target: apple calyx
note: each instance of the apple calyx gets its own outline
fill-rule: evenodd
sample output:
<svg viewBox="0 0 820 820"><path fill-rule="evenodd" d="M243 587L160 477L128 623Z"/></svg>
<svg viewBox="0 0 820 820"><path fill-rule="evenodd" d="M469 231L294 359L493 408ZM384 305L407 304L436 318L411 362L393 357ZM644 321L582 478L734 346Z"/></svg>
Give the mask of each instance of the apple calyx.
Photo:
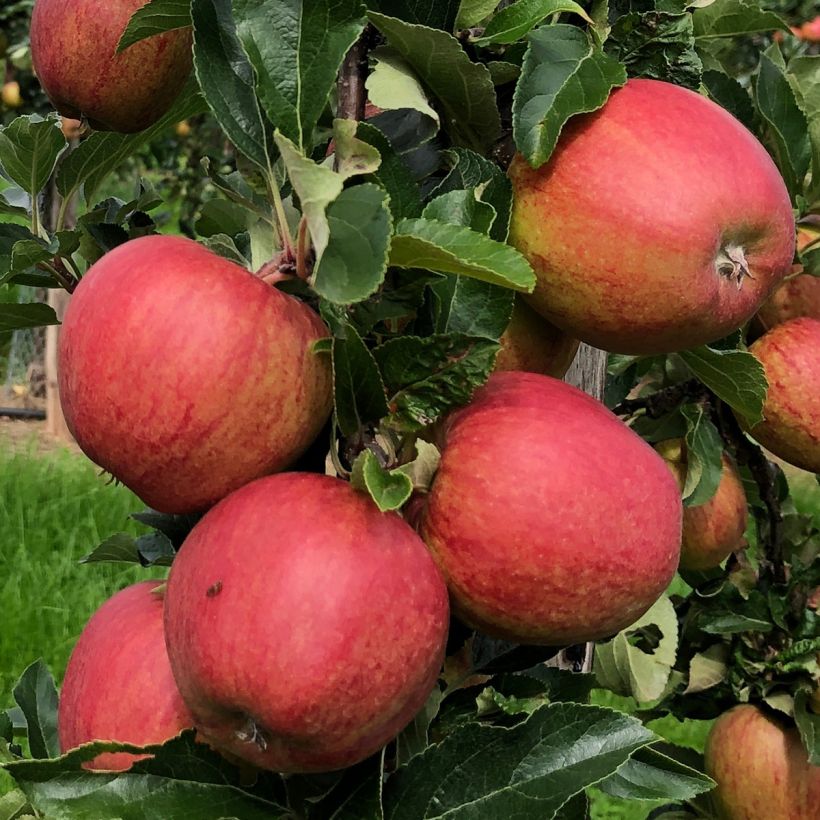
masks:
<svg viewBox="0 0 820 820"><path fill-rule="evenodd" d="M248 716L247 720L243 726L235 731L235 735L240 741L254 744L263 752L267 751L268 742L262 729L252 717Z"/></svg>
<svg viewBox="0 0 820 820"><path fill-rule="evenodd" d="M744 277L754 278L751 274L743 246L726 243L719 251L715 259L715 266L717 273L731 280L736 280L738 291L743 287Z"/></svg>

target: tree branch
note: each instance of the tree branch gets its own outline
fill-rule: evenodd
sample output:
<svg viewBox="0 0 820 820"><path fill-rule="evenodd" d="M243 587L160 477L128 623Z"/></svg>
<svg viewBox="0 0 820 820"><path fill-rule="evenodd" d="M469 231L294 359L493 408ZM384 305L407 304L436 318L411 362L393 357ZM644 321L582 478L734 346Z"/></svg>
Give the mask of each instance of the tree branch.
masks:
<svg viewBox="0 0 820 820"><path fill-rule="evenodd" d="M368 72L368 56L373 42L373 29L368 25L357 41L350 49L347 54L340 70L337 86L338 99L337 110L337 118L363 120L365 116L365 110L367 98L366 83Z"/></svg>
<svg viewBox="0 0 820 820"><path fill-rule="evenodd" d="M696 379L693 379L668 387L646 396L624 400L612 410L618 416L632 416L643 409L649 418L656 419L672 411L685 399L690 399L695 401L714 398L703 384Z"/></svg>

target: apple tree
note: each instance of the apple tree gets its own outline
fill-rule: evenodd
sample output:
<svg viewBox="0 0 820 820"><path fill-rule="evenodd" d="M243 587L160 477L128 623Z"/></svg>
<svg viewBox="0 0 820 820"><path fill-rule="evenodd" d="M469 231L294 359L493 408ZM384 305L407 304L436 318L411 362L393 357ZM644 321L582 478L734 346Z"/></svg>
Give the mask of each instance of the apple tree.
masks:
<svg viewBox="0 0 820 820"><path fill-rule="evenodd" d="M112 534L84 560L139 564L149 580L118 593L93 616L74 651L60 695L42 660L26 668L13 692L17 706L0 715L0 761L17 785L0 803L9 818L334 818L402 820L587 817L590 789L632 801L660 801L652 817L812 817L820 799L820 568L817 520L799 511L789 484L820 470L820 61L809 38L791 34L806 9L743 0L624 2L441 0L118 0L103 21L91 0L35 0L30 37L36 75L58 113L19 115L0 130L0 167L10 186L0 194L0 238L0 286L25 284L72 293L60 333L60 390L67 422L85 453L150 506L133 516L151 530L143 535ZM194 169L212 193L184 238L159 234L156 191L136 177L130 199L101 197L107 178L176 124L194 119L214 130L218 152ZM646 724L664 715L717 721L704 756L667 743ZM48 304L0 304L0 332L59 323ZM50 183L61 197L53 219L44 219L42 193ZM82 139L66 142L60 116L83 120ZM632 699L629 712L603 705L600 689Z"/></svg>

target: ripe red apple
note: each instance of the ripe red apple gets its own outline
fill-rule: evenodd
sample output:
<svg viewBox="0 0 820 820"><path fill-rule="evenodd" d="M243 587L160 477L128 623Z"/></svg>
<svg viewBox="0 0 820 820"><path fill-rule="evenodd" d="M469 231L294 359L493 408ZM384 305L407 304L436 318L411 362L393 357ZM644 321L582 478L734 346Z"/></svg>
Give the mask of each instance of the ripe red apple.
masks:
<svg viewBox="0 0 820 820"><path fill-rule="evenodd" d="M820 810L820 767L810 765L796 729L752 705L740 705L723 714L715 723L706 742L706 772L719 784L712 793L722 820L813 820Z"/></svg>
<svg viewBox="0 0 820 820"><path fill-rule="evenodd" d="M765 420L750 430L751 436L775 455L795 466L815 473L820 472L820 319L798 318L776 326L752 345L750 351L763 365L769 384L768 394L764 407Z"/></svg>
<svg viewBox="0 0 820 820"><path fill-rule="evenodd" d="M575 358L579 345L578 341L570 337L544 319L524 302L520 299L516 299L510 324L500 340L501 349L496 360L495 371L520 371L533 372L560 378L564 376Z"/></svg>
<svg viewBox="0 0 820 820"><path fill-rule="evenodd" d="M157 590L162 581L144 581L120 591L99 608L89 621L71 655L62 688L58 714L60 746L63 752L94 740L106 740L143 746L162 743L193 725L193 720L183 702L173 678L165 646L163 626L163 595ZM125 770L144 756L121 753L104 753L84 766L95 769Z"/></svg>
<svg viewBox="0 0 820 820"><path fill-rule="evenodd" d="M77 119L85 119L97 130L131 133L146 129L167 112L187 80L192 64L191 46L192 38L190 28L174 30L140 41L118 55L115 50L131 16L149 1L145 0L69 0L36 0L31 21L31 48L35 71L47 95L61 114Z"/></svg>
<svg viewBox="0 0 820 820"><path fill-rule="evenodd" d="M744 538L748 517L747 502L739 472L725 452L722 457L722 476L715 495L702 505L683 507L682 545L680 567L689 570L707 570L719 566L731 553L744 547ZM685 444L680 438L658 443L656 448L666 461L681 489L685 484L687 472L687 456Z"/></svg>
<svg viewBox="0 0 820 820"><path fill-rule="evenodd" d="M204 509L250 480L287 467L309 446L324 425L331 409L331 375L328 357L313 352L313 344L328 333L320 319L304 304L266 284L241 267L214 254L191 240L151 235L124 244L102 258L83 277L67 308L59 341L59 391L67 423L84 452L153 507L164 512L182 513Z"/></svg>
<svg viewBox="0 0 820 820"><path fill-rule="evenodd" d="M569 121L550 160L536 171L519 154L509 169L515 192L511 240L531 261L539 281L530 303L551 322L581 340L613 352L651 354L681 350L719 339L748 320L792 266L795 230L790 198L776 167L763 146L725 110L695 92L656 80L634 79L613 93L601 110Z"/></svg>
<svg viewBox="0 0 820 820"><path fill-rule="evenodd" d="M676 482L659 455L598 401L562 382L536 373L495 373L468 406L454 415L444 431L442 461L421 514L420 531L447 579L455 612L467 623L491 635L529 644L564 645L607 637L636 621L663 592L678 566L681 537L681 500Z"/></svg>
<svg viewBox="0 0 820 820"><path fill-rule="evenodd" d="M185 542L172 568L166 598L166 641L175 678L195 720L199 736L221 750L261 768L286 772L318 772L343 768L366 758L398 734L425 702L435 684L441 666L448 627L447 589L421 539L399 515L381 513L369 499L341 480L313 474L286 473L256 481L226 498L204 517Z"/></svg>

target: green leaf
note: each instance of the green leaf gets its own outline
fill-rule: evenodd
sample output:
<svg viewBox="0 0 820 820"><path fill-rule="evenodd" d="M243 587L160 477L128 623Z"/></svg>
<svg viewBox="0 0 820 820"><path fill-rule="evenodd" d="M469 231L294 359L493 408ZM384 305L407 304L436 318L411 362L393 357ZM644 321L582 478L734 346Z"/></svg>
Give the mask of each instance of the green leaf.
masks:
<svg viewBox="0 0 820 820"><path fill-rule="evenodd" d="M355 766L343 770L341 780L315 806L315 812L310 812L310 820L368 820L384 820L382 804L382 792L384 777L384 768L385 748L379 753Z"/></svg>
<svg viewBox="0 0 820 820"><path fill-rule="evenodd" d="M721 481L723 467L722 463L723 443L719 432L701 405L686 404L680 409L687 423L686 441L687 455L687 468L686 479L682 494L686 506L697 506L705 503L713 497Z"/></svg>
<svg viewBox="0 0 820 820"><path fill-rule="evenodd" d="M795 94L796 100L806 117L809 127L809 136L812 148L812 175L811 190L807 192L807 197L810 202L816 202L820 197L820 55L803 55L793 58L789 61L787 77ZM813 256L820 262L820 255L816 252ZM820 271L820 264L815 267Z"/></svg>
<svg viewBox="0 0 820 820"><path fill-rule="evenodd" d="M688 676L688 683L684 694L692 694L708 690L724 681L728 673L729 648L726 644L720 643L709 647L703 652L696 653L690 662Z"/></svg>
<svg viewBox="0 0 820 820"><path fill-rule="evenodd" d="M605 45L605 51L622 62L626 67L631 77L642 77L667 81L696 90L701 82L702 62L695 49L692 15L688 13L672 14L655 11L627 14L615 21Z"/></svg>
<svg viewBox="0 0 820 820"><path fill-rule="evenodd" d="M207 111L207 105L197 88L196 81L191 79L179 96L170 111L151 127L137 134L127 135L98 132L83 140L81 144L64 158L59 167L57 178L57 189L64 198L71 198L83 185L85 201L88 205L94 200L105 178L136 152L139 147L149 142L155 137L167 131L177 122Z"/></svg>
<svg viewBox="0 0 820 820"><path fill-rule="evenodd" d="M0 817L4 820L27 820L28 817L34 817L30 813L25 811L29 805L28 799L21 790L15 790L7 793L0 797Z"/></svg>
<svg viewBox="0 0 820 820"><path fill-rule="evenodd" d="M22 242L27 242L36 241L35 237L27 227L11 223L0 223L0 284L2 284L5 277L11 271L12 263L13 250L15 246Z"/></svg>
<svg viewBox="0 0 820 820"><path fill-rule="evenodd" d="M196 76L208 105L227 136L240 152L262 169L267 169L269 160L269 128L261 111L256 94L256 79L251 62L239 38L230 0L192 0L191 6L194 37L194 65Z"/></svg>
<svg viewBox="0 0 820 820"><path fill-rule="evenodd" d="M630 800L688 800L715 787L715 782L703 773L665 754L657 748L650 746L639 750L614 774L598 785L603 792L613 797Z"/></svg>
<svg viewBox="0 0 820 820"><path fill-rule="evenodd" d="M518 251L507 245L500 243L467 228L425 219L399 221L392 242L390 254L390 265L405 268L423 268L431 271L469 276L490 283L529 292L535 287L535 276L528 262Z"/></svg>
<svg viewBox="0 0 820 820"><path fill-rule="evenodd" d="M572 0L519 0L497 13L488 24L482 36L474 41L479 45L514 43L523 37L546 18L558 13L570 13L578 15L591 24L593 22L585 10L577 3Z"/></svg>
<svg viewBox="0 0 820 820"><path fill-rule="evenodd" d="M175 551L170 539L162 533L156 532L135 538L127 533L117 533L104 540L96 549L81 559L81 563L98 563L102 562L125 563L135 563L144 567L155 566L171 566L175 555Z"/></svg>
<svg viewBox="0 0 820 820"><path fill-rule="evenodd" d="M381 47L374 50L371 56L374 63L374 68L366 82L369 100L375 105L385 110L390 110L408 108L416 110L433 121L437 131L440 124L439 114L431 106L424 89L410 64L394 49L389 47Z"/></svg>
<svg viewBox="0 0 820 820"><path fill-rule="evenodd" d="M338 304L349 304L361 301L376 291L382 283L386 272L392 226L387 193L377 185L368 183L346 189L328 208L327 217L330 232L328 244L313 275L311 284L316 292L325 299Z"/></svg>
<svg viewBox="0 0 820 820"><path fill-rule="evenodd" d="M481 336L497 341L507 328L511 319L515 297L513 291L470 278L451 276L432 285L432 289L437 299L439 307L436 329L437 333L462 333L474 336Z"/></svg>
<svg viewBox="0 0 820 820"><path fill-rule="evenodd" d="M499 0L461 0L460 6L456 22L456 27L460 29L468 28L475 26L481 22L491 14L499 4Z"/></svg>
<svg viewBox="0 0 820 820"><path fill-rule="evenodd" d="M422 338L406 336L393 339L376 348L373 353L381 371L388 394L392 424L406 430L418 430L436 421L449 410L468 403L476 389L486 381L493 368L499 345L491 340L462 334L446 334Z"/></svg>
<svg viewBox="0 0 820 820"><path fill-rule="evenodd" d="M703 84L710 98L727 110L754 133L757 129L755 110L749 92L735 79L729 76L722 71L708 70L703 72L702 79Z"/></svg>
<svg viewBox="0 0 820 820"><path fill-rule="evenodd" d="M16 118L8 125L0 128L0 164L9 178L28 194L34 197L44 189L56 165L57 160L67 143L60 129L58 116L52 114L46 118L33 114Z"/></svg>
<svg viewBox="0 0 820 820"><path fill-rule="evenodd" d="M59 243L55 240L49 243L37 238L18 241L12 248L10 271L11 275L22 273L30 270L40 263L45 262L50 262L59 251ZM0 283L2 283L2 277L0 277Z"/></svg>
<svg viewBox="0 0 820 820"><path fill-rule="evenodd" d="M31 197L21 188L17 186L10 186L4 190L0 191L0 214L30 218L31 206Z"/></svg>
<svg viewBox="0 0 820 820"><path fill-rule="evenodd" d="M26 721L28 741L32 756L36 758L52 758L60 755L57 725L58 696L53 677L41 658L30 665L23 673L13 690L14 699L24 714Z"/></svg>
<svg viewBox="0 0 820 820"><path fill-rule="evenodd" d="M369 10L389 14L403 21L446 31L453 31L460 4L458 0L368 0L367 5Z"/></svg>
<svg viewBox="0 0 820 820"><path fill-rule="evenodd" d="M412 24L374 12L369 12L371 21L412 68L420 80L435 99L443 115L444 126L456 144L474 148L480 152L492 145L501 133L501 125L492 78L486 66L472 62L457 39L445 32Z"/></svg>
<svg viewBox="0 0 820 820"><path fill-rule="evenodd" d="M233 237L222 233L217 233L200 241L201 244L218 255L248 269L250 265L249 261L239 249Z"/></svg>
<svg viewBox="0 0 820 820"><path fill-rule="evenodd" d="M457 190L442 194L428 203L423 212L422 216L426 219L467 227L479 233L488 235L496 218L496 213L493 207L479 198L478 190Z"/></svg>
<svg viewBox="0 0 820 820"><path fill-rule="evenodd" d="M513 104L513 134L517 147L533 167L538 167L549 159L564 125L573 115L597 110L606 102L612 89L625 83L627 78L625 69L616 60L594 47L587 35L579 28L563 24L540 28L531 34Z"/></svg>
<svg viewBox="0 0 820 820"><path fill-rule="evenodd" d="M776 30L789 31L787 24L775 13L763 10L758 3L748 0L715 0L715 2L694 9L693 14L694 33L697 38L732 37L759 32L771 32Z"/></svg>
<svg viewBox="0 0 820 820"><path fill-rule="evenodd" d="M362 31L366 22L364 4L357 0L232 0L237 34L256 72L258 94L266 114L275 127L299 148L308 151L312 148L314 129L326 105L331 91L335 86L338 70L346 53Z"/></svg>
<svg viewBox="0 0 820 820"><path fill-rule="evenodd" d="M370 424L374 424L388 414L385 388L375 359L353 327L346 324L344 338L334 337L332 344L332 355L336 421L340 430L345 437L354 436Z"/></svg>
<svg viewBox="0 0 820 820"><path fill-rule="evenodd" d="M357 133L359 122L354 119L337 119L333 122L333 132L337 170L344 179L363 174L372 175L379 169L381 162L379 151L367 142L358 138Z"/></svg>
<svg viewBox="0 0 820 820"><path fill-rule="evenodd" d="M0 333L21 329L41 327L60 323L53 309L45 304L36 303L26 304L0 303Z"/></svg>
<svg viewBox="0 0 820 820"><path fill-rule="evenodd" d="M187 27L191 25L191 0L151 0L133 14L118 44L117 52L121 52L137 42L168 31Z"/></svg>
<svg viewBox="0 0 820 820"><path fill-rule="evenodd" d="M706 619L700 624L700 628L706 633L720 635L735 634L745 632L769 632L773 627L771 622L737 613L726 612L717 614Z"/></svg>
<svg viewBox="0 0 820 820"><path fill-rule="evenodd" d="M386 512L398 510L405 504L412 494L413 490L413 482L405 473L397 470L390 471L382 467L374 453L367 448L356 459L353 465L351 480L352 485L358 490L368 493L381 512Z"/></svg>
<svg viewBox="0 0 820 820"><path fill-rule="evenodd" d="M198 236L207 238L219 234L234 236L247 230L251 219L251 212L234 202L218 198L207 200L201 207L195 226L196 232ZM254 222L257 216L253 214L252 218Z"/></svg>
<svg viewBox="0 0 820 820"><path fill-rule="evenodd" d="M611 640L597 645L594 660L594 670L600 685L620 695L633 697L640 703L650 702L660 697L663 693L676 658L678 642L678 624L673 604L667 596L663 596L651 607L649 611L631 626L619 633ZM655 637L649 645L644 645L644 636Z"/></svg>
<svg viewBox="0 0 820 820"><path fill-rule="evenodd" d="M405 764L416 755L422 753L429 745L429 730L432 723L439 711L443 698L443 691L437 685L428 698L425 704L412 721L396 739L397 768Z"/></svg>
<svg viewBox="0 0 820 820"><path fill-rule="evenodd" d="M743 417L752 426L763 420L763 407L766 397L768 386L763 367L759 361L751 354L741 350L716 350L707 346L703 346L679 353L696 377L722 400Z"/></svg>
<svg viewBox="0 0 820 820"><path fill-rule="evenodd" d="M795 697L794 716L800 736L809 758L809 763L814 766L820 766L820 716L813 712L809 704L809 693L802 689Z"/></svg>
<svg viewBox="0 0 820 820"><path fill-rule="evenodd" d="M635 719L601 707L556 703L538 710L525 721L511 729L472 723L455 730L439 744L418 755L389 779L384 788L385 820L507 820L511 818L552 817L567 800L617 770L639 749L651 742L655 736Z"/></svg>
<svg viewBox="0 0 820 820"><path fill-rule="evenodd" d="M765 54L761 54L759 72L752 88L756 104L764 123L764 140L772 153L789 190L793 197L802 191L803 181L811 162L811 146L808 134L808 123L805 115L798 105L792 88L783 70Z"/></svg>

